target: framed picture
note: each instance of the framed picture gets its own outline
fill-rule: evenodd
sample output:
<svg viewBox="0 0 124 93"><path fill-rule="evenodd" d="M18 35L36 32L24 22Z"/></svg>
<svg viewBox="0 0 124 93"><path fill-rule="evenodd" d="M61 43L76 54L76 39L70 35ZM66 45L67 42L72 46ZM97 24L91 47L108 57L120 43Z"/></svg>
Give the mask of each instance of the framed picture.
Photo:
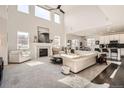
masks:
<svg viewBox="0 0 124 93"><path fill-rule="evenodd" d="M38 43L49 43L50 42L49 37L49 29L48 28L40 27L39 25L37 29L38 33Z"/></svg>

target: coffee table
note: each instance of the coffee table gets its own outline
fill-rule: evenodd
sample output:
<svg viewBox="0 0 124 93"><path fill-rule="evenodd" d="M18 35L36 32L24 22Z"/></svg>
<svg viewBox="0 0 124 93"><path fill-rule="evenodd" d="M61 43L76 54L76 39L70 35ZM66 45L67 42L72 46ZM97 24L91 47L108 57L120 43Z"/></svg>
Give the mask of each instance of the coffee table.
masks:
<svg viewBox="0 0 124 93"><path fill-rule="evenodd" d="M63 62L63 60L60 55L53 55L52 59L51 57L51 62L55 64L62 64Z"/></svg>

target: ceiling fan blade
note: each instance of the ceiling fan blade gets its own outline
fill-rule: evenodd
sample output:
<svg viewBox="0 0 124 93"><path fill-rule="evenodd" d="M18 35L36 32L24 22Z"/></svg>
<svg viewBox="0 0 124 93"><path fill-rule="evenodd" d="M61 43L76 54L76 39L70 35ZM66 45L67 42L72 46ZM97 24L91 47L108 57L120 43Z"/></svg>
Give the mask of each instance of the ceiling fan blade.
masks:
<svg viewBox="0 0 124 93"><path fill-rule="evenodd" d="M60 9L61 5L58 5L57 9Z"/></svg>
<svg viewBox="0 0 124 93"><path fill-rule="evenodd" d="M61 13L62 11L63 15L65 12L61 9L59 9Z"/></svg>
<svg viewBox="0 0 124 93"><path fill-rule="evenodd" d="M56 8L51 8L53 9L48 9L51 10L56 10Z"/></svg>

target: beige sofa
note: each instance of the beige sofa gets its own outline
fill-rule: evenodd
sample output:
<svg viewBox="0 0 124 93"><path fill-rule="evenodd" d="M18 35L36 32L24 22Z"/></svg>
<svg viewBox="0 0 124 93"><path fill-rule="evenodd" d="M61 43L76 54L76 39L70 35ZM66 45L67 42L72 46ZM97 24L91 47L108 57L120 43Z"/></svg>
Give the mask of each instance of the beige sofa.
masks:
<svg viewBox="0 0 124 93"><path fill-rule="evenodd" d="M80 51L82 52L77 52L77 54L69 54L71 55L64 54L62 55L63 61L63 65L70 67L71 71L75 73L77 73L82 70L90 66L95 64L96 63L96 59L97 53L92 52Z"/></svg>
<svg viewBox="0 0 124 93"><path fill-rule="evenodd" d="M19 50L14 50L16 51L10 51L9 54L9 63L21 63L27 61L31 59L31 54L30 56L31 52L30 51L24 50L25 51L21 50L23 51Z"/></svg>

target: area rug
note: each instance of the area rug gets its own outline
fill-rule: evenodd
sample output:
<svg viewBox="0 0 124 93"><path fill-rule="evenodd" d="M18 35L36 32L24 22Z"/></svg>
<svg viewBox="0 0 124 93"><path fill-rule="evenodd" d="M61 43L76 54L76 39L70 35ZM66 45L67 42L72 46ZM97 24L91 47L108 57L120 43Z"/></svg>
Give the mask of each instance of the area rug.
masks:
<svg viewBox="0 0 124 93"><path fill-rule="evenodd" d="M66 76L65 78L58 80L58 81L67 85L73 88L107 88L111 85L104 83L106 84L100 84L92 83L91 81L103 71L112 63L108 62L108 65L104 64L97 64L86 69L76 74L73 74L73 72L70 76Z"/></svg>
<svg viewBox="0 0 124 93"><path fill-rule="evenodd" d="M40 65L45 63L38 61L28 61L30 62L26 62L25 64L32 67L33 66L35 66Z"/></svg>
<svg viewBox="0 0 124 93"><path fill-rule="evenodd" d="M107 83L101 84L90 83L90 85L89 83L86 87L85 85L85 88L109 88L110 86L111 85Z"/></svg>
<svg viewBox="0 0 124 93"><path fill-rule="evenodd" d="M89 84L90 82L90 81L84 78L82 78L76 75L71 75L73 76L68 76L64 78L59 80L59 82L63 83L73 88L83 88Z"/></svg>
<svg viewBox="0 0 124 93"><path fill-rule="evenodd" d="M68 76L64 78L59 80L59 82L63 83L73 88L108 88L110 85L106 83L104 84L98 84L92 83L88 80L84 78L80 77L76 75L71 75L73 76Z"/></svg>

